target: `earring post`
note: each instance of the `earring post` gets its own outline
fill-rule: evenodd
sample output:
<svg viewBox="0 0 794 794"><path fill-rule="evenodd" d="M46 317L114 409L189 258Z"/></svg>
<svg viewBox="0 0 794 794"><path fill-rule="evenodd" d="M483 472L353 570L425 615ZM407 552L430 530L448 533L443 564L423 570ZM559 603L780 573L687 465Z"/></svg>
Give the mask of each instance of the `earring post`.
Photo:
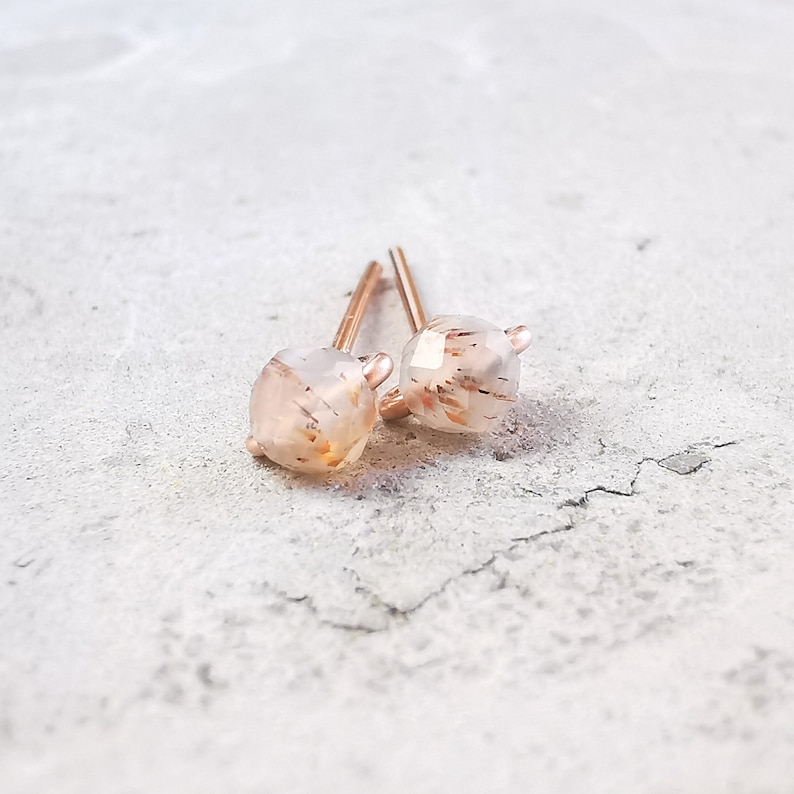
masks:
<svg viewBox="0 0 794 794"><path fill-rule="evenodd" d="M357 337L363 318L370 303L382 273L382 267L377 261L372 261L368 265L351 297L349 304L332 343L332 347L344 352L350 352Z"/></svg>
<svg viewBox="0 0 794 794"><path fill-rule="evenodd" d="M395 273L396 284L399 292L413 332L415 333L426 324L426 316L416 285L402 249L398 246L393 249L388 249Z"/></svg>

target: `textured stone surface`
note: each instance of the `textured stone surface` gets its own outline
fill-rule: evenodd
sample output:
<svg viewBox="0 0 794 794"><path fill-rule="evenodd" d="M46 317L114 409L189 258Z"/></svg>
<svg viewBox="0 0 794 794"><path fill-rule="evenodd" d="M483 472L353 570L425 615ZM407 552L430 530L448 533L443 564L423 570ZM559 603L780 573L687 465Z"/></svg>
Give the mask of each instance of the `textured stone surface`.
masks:
<svg viewBox="0 0 794 794"><path fill-rule="evenodd" d="M361 362L350 354L331 348L282 349L263 368L252 388L249 409L251 435L270 460L292 470L313 474L333 473L358 460L368 440L377 415L376 397L364 378Z"/></svg>
<svg viewBox="0 0 794 794"><path fill-rule="evenodd" d="M399 383L405 403L415 418L429 427L447 432L483 432L497 428L501 420L515 401L520 379L520 362L503 329L476 317L442 315L435 317L410 340L403 351Z"/></svg>
<svg viewBox="0 0 794 794"><path fill-rule="evenodd" d="M3 794L102 792L527 792L790 793L794 777L793 391L794 9L778 2L608 2L228 3L14 0L0 11L0 398L0 777ZM397 242L409 252L427 307L532 327L519 400L498 431L482 438L437 433L411 421L376 430L358 465L316 482L252 460L242 446L252 377L277 349L328 342L363 264ZM399 353L408 335L399 296L387 287L362 330L360 349Z"/></svg>

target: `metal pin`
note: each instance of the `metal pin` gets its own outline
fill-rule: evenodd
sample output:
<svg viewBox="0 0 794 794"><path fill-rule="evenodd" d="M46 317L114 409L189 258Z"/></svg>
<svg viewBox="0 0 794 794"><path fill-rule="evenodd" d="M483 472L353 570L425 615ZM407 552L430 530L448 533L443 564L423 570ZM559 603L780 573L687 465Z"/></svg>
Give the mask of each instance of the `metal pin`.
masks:
<svg viewBox="0 0 794 794"><path fill-rule="evenodd" d="M395 275L395 281L399 292L413 333L416 333L427 324L425 312L411 271L402 248L397 246L393 249L388 249ZM379 411L383 419L389 421L402 419L410 415L410 410L397 386L385 394L379 402Z"/></svg>
<svg viewBox="0 0 794 794"><path fill-rule="evenodd" d="M372 261L368 265L351 297L350 302L331 346L343 352L350 352L357 336L365 313L370 303L382 273L382 267L377 261Z"/></svg>
<svg viewBox="0 0 794 794"><path fill-rule="evenodd" d="M426 317L418 291L403 251L399 246L388 250L395 272L395 280L413 332L415 333L426 325Z"/></svg>

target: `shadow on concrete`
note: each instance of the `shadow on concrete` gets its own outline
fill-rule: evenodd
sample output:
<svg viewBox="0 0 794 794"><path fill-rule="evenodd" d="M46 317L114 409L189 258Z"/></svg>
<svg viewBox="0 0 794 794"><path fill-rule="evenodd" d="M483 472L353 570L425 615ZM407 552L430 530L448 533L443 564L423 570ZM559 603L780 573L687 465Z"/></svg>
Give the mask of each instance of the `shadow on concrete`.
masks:
<svg viewBox="0 0 794 794"><path fill-rule="evenodd" d="M556 447L570 444L575 436L573 425L575 414L574 407L568 402L545 402L520 396L514 407L496 430L486 434L457 434L440 432L424 426L411 417L394 423L377 422L361 460L334 474L314 476L295 473L284 469L265 458L256 458L257 464L272 471L277 477L292 487L319 488L339 488L352 493L369 484L388 490L399 490L400 481L414 471L434 465L440 460L458 457L488 457L500 462L535 458L541 455L553 454Z"/></svg>

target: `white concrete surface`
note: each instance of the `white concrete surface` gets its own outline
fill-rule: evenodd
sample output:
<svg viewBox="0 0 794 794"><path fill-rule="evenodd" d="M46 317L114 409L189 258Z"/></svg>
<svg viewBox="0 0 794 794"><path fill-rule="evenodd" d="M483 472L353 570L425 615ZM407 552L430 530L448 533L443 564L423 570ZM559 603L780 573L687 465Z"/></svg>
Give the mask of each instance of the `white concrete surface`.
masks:
<svg viewBox="0 0 794 794"><path fill-rule="evenodd" d="M669 2L199 2L10 0L0 8L0 432L0 790L11 792L332 792L394 794L434 792L794 792L793 368L794 213L794 6L781 0ZM361 267L396 241L410 254L430 311L469 312L505 325L527 321L537 341L524 357L522 402L501 433L469 444L410 424L380 429L359 467L317 484L253 462L243 448L248 392L259 367L282 345L329 343ZM395 290L384 287L357 349L399 351L408 331Z"/></svg>

